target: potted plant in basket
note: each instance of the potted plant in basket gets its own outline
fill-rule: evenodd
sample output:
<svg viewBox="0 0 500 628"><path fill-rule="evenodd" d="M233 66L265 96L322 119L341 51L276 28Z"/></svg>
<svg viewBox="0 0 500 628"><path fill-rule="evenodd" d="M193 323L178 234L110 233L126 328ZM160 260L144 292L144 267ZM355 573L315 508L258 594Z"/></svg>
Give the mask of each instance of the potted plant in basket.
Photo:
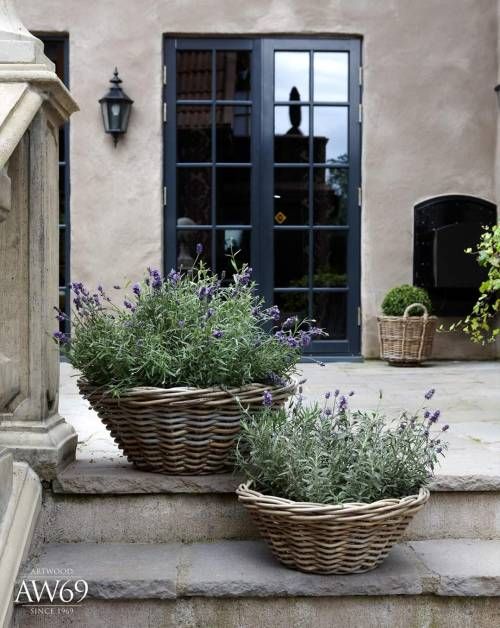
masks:
<svg viewBox="0 0 500 628"><path fill-rule="evenodd" d="M390 290L386 295L382 303L383 316L377 317L381 358L387 360L391 365L410 366L418 364L431 357L432 346L437 324L437 318L429 315L431 311L431 301L428 294L424 289L409 285L401 285Z"/></svg>
<svg viewBox="0 0 500 628"><path fill-rule="evenodd" d="M74 295L73 329L71 339L59 331L54 334L63 352L81 375L78 382L81 393L96 411L128 459L141 469L173 474L199 474L225 471L240 428L241 404L252 409L260 406L263 393L272 395L274 405L282 405L296 389L292 377L303 347L310 343L312 337L323 332L312 325L312 321L286 320L282 327L269 329L281 318L277 307L265 308L262 299L256 295L249 266L238 268L233 257L234 275L229 281L214 275L199 259L203 248L198 244L196 266L184 272L172 271L165 277L151 268L143 281L132 286L132 294L118 308L100 285L93 294L80 283L71 284ZM58 319L66 316L58 310Z"/></svg>
<svg viewBox="0 0 500 628"><path fill-rule="evenodd" d="M374 568L381 563L401 536L414 514L423 507L429 497L428 485L439 459L447 447L440 434L449 428L446 424L438 431L435 427L441 412L424 408L414 414L404 412L390 423L380 411L364 412L349 409L348 398L336 392L332 395L327 392L324 404L304 405L299 396L288 409L270 407L258 416L247 413L236 452L237 465L249 480L237 489L239 499L249 511L275 556L286 566L308 572L328 574L360 573ZM434 395L432 389L426 395L427 401Z"/></svg>

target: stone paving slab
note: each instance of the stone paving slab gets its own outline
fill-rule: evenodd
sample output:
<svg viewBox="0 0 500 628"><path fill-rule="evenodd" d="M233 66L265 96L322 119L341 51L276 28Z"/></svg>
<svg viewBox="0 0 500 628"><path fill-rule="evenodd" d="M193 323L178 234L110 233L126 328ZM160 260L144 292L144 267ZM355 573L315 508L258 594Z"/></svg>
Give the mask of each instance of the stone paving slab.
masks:
<svg viewBox="0 0 500 628"><path fill-rule="evenodd" d="M409 543L425 566L438 576L436 592L438 595L461 596L500 596L500 541L483 541L472 539L444 539L429 541L414 541Z"/></svg>
<svg viewBox="0 0 500 628"><path fill-rule="evenodd" d="M146 472L135 469L133 465L116 461L102 460L92 463L87 460L80 460L70 465L60 473L53 482L52 486L54 493L101 494L155 494L159 493L214 494L234 493L242 478L230 473L190 476L172 476Z"/></svg>
<svg viewBox="0 0 500 628"><path fill-rule="evenodd" d="M83 578L89 583L89 598L112 599L171 599L177 597L194 597L219 598L294 597L428 595L463 597L500 597L500 541L441 540L414 542L397 545L381 567L364 574L341 576L325 576L302 573L282 566L273 557L263 541L226 541L188 545L172 544L53 544L44 546L39 557L18 577L45 580L49 569L71 569L73 579Z"/></svg>
<svg viewBox="0 0 500 628"><path fill-rule="evenodd" d="M411 549L403 544L395 547L386 561L376 570L362 574L338 576L327 576L304 573L286 568L275 560L266 544L260 541L224 541L210 544L194 544L184 548L178 582L178 596L236 597L263 597L375 595L421 594L433 590L433 577L430 571L424 568Z"/></svg>
<svg viewBox="0 0 500 628"><path fill-rule="evenodd" d="M119 543L97 544L83 543L71 544L50 544L43 546L41 554L30 564L31 569L25 572L21 577L40 581L71 578L72 580L83 579L88 583L90 597L106 599L172 599L176 597L176 588L177 570L181 549L179 544L156 545L152 544L127 544Z"/></svg>

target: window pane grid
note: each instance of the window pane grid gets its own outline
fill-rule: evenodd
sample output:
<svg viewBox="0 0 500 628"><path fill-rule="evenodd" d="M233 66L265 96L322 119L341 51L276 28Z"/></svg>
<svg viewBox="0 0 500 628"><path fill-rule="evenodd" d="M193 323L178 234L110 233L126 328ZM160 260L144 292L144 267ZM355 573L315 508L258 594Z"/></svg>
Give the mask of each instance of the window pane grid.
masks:
<svg viewBox="0 0 500 628"><path fill-rule="evenodd" d="M176 227L178 247L182 245L182 258L186 264L189 260L188 248L195 245L197 231L204 240L206 261L216 273L225 268L227 251L241 243L244 248L248 248L252 226L250 218L249 199L250 181L252 176L252 162L250 158L250 146L253 98L249 98L251 75L249 68L251 51L224 49L220 51L216 45L206 50L189 50L183 66L179 69L179 60L183 58L177 53L177 79L179 71L184 72L184 85L195 86L196 80L188 75L189 63L199 62L204 69L205 74L196 78L205 87L197 92L202 98L184 97L182 90L177 86L176 112L194 113L194 121L200 125L202 111L206 111L210 126L208 130L210 145L206 160L178 159L176 163L177 175L177 206L178 218ZM191 186L192 175L179 179L179 172L199 172L201 177L204 170L207 174L207 182L209 207L192 222L178 223L182 215L194 217L193 210L203 199L198 196L202 191ZM177 116L175 125L178 130L179 120Z"/></svg>

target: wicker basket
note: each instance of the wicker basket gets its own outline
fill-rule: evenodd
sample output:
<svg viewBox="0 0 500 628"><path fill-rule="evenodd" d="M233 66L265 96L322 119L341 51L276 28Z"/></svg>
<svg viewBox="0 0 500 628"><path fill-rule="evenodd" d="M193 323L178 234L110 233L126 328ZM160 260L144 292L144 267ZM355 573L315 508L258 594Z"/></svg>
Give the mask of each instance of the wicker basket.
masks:
<svg viewBox="0 0 500 628"><path fill-rule="evenodd" d="M78 379L78 385L81 393L97 413L121 450L139 469L168 474L191 475L223 472L228 469L230 456L240 429L241 409L239 403L251 409L262 408L262 395L268 389L273 395L273 405L283 405L296 388L294 381L282 386L265 386L261 384L250 384L240 388L212 388L202 389L182 387L168 389L148 387L132 388L118 398L100 388L89 385L84 379Z"/></svg>
<svg viewBox="0 0 500 628"><path fill-rule="evenodd" d="M378 326L381 358L386 360L391 364L412 366L430 358L432 351L432 346L438 318L429 315L426 308L423 304L415 303L408 306L402 316L384 316L378 317ZM416 307L422 308L424 312L423 316L410 316L410 311Z"/></svg>
<svg viewBox="0 0 500 628"><path fill-rule="evenodd" d="M409 522L418 510L422 508L429 498L429 491L423 487L418 494L400 499L386 499L367 504L355 503L333 505L302 503L265 495L250 489L250 482L239 486L237 492L239 499L249 510L260 532L269 545L276 558L286 566L306 572L325 574L344 574L365 572L375 568L385 559L394 544L399 541Z"/></svg>

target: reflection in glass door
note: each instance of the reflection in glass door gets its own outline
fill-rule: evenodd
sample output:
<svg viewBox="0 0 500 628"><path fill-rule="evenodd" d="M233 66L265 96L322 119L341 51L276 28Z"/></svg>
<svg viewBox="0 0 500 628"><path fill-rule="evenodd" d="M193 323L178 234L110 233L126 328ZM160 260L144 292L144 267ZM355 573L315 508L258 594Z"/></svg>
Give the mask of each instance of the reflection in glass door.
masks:
<svg viewBox="0 0 500 628"><path fill-rule="evenodd" d="M166 266L191 266L196 242L202 242L206 261L218 272L229 269L227 255L232 250L241 250L240 260L250 262L266 301L278 304L284 316L313 317L330 335L312 344L311 353L346 356L359 354L359 219L358 190L360 183L360 88L359 84L360 44L358 40L248 39L186 39L166 41L167 84L166 91L167 111L165 177L167 193L165 243Z"/></svg>

